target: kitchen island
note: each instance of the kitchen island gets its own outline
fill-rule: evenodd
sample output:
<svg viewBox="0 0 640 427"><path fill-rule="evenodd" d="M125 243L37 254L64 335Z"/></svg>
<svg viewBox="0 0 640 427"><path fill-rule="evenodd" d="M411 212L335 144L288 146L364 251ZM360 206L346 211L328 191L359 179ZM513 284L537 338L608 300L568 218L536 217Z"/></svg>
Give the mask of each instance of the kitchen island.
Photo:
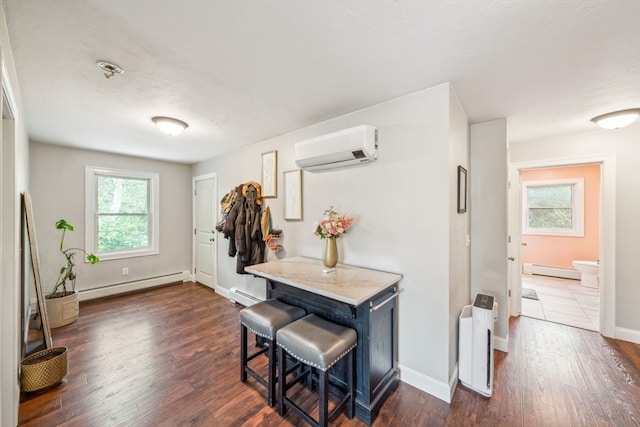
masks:
<svg viewBox="0 0 640 427"><path fill-rule="evenodd" d="M356 352L356 417L371 425L385 399L397 388L399 377L396 366L397 352L397 306L396 297L399 291L398 284L402 275L340 264L331 272L324 273L321 260L301 257L295 257L245 267L246 272L266 279L266 298L276 298L286 303L304 308L309 313L314 313L331 321L355 329L358 334ZM334 379L344 384L346 370L343 361L336 365Z"/></svg>

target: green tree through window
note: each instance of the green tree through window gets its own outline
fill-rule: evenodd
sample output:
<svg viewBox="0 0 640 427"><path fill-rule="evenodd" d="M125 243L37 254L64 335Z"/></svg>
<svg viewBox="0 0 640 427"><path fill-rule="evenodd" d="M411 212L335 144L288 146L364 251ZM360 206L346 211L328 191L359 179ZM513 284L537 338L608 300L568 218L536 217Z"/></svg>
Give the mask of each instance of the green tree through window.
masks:
<svg viewBox="0 0 640 427"><path fill-rule="evenodd" d="M97 175L97 212L98 222L97 226L98 246L98 252L106 252L130 249L140 249L149 247L149 233L150 223L149 210L150 196L148 179L129 178L101 175Z"/></svg>
<svg viewBox="0 0 640 427"><path fill-rule="evenodd" d="M555 179L531 181L524 181L522 193L523 203L522 230L524 234L570 236L584 236L584 178L569 178L567 179Z"/></svg>
<svg viewBox="0 0 640 427"><path fill-rule="evenodd" d="M155 172L124 170L92 166L87 166L85 177L86 201L85 246L98 255L101 260L119 259L132 257L154 255L159 253L160 216L159 211L159 174Z"/></svg>
<svg viewBox="0 0 640 427"><path fill-rule="evenodd" d="M529 226L532 228L555 229L572 229L573 207L573 185L553 185L551 186L546 186L528 187L529 214Z"/></svg>

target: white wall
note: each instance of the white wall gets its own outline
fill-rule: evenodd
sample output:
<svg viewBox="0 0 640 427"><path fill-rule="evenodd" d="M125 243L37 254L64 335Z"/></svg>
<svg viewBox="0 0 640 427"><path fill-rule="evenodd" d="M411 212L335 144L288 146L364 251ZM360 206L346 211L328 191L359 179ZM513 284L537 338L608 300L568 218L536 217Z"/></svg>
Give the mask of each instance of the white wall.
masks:
<svg viewBox="0 0 640 427"><path fill-rule="evenodd" d="M495 325L494 333L497 339L496 348L507 352L508 324L507 279L508 260L507 245L507 183L508 179L507 156L507 124L505 118L473 125L470 130L471 196L471 294L483 293L494 296L498 305L498 319Z"/></svg>
<svg viewBox="0 0 640 427"><path fill-rule="evenodd" d="M640 234L640 123L636 123L626 128L609 131L600 129L515 143L510 145L510 162L521 162L581 157L582 156L614 154L615 158L616 177L615 182L615 282L615 313L616 335L621 338L640 343L640 246L637 241Z"/></svg>
<svg viewBox="0 0 640 427"><path fill-rule="evenodd" d="M455 383L457 379L458 337L458 323L461 307L470 303L470 274L468 237L470 232L470 209L465 213L458 213L458 195L457 191L458 181L458 166L464 167L467 171L467 187L472 177L469 173L469 129L467 117L456 95L451 90L450 115L450 147L449 170L449 186L451 190L449 195L450 229L450 257L449 272L450 276L449 299L449 379ZM470 196L467 191L467 203Z"/></svg>
<svg viewBox="0 0 640 427"><path fill-rule="evenodd" d="M1 274L0 291L1 295L0 316L0 425L7 426L17 425L18 419L19 391L18 369L21 353L21 324L20 320L21 274L20 242L21 230L21 193L28 188L28 146L27 137L23 121L22 106L12 53L9 40L4 9L0 7L0 54L2 66L2 87L7 93L13 110L14 122L2 120L2 142L0 150L0 168L2 175L0 183L0 268Z"/></svg>
<svg viewBox="0 0 640 427"><path fill-rule="evenodd" d="M331 204L339 212L346 211L356 217L356 223L339 242L340 262L403 274L401 285L404 290L399 299L399 361L402 380L448 401L450 392L449 379L451 356L450 342L456 340L449 328L450 310L458 314L462 307L450 306L450 230L452 219L452 194L455 190L455 172L450 168L462 160L451 161L451 137L456 134L456 157L464 158L464 140L467 124L459 104L450 109L450 86L445 84L345 115L275 138L252 145L240 151L196 164L192 170L193 177L216 171L219 183L219 194L225 194L232 186L251 180L260 181L260 154L274 149L278 150L278 199L264 199L272 211L273 225L283 228L285 253L280 256L304 256L320 258L322 241L312 233L312 225ZM319 173L303 172L303 221L283 221L282 172L296 168L293 157L293 143L306 139L359 124L369 124L379 128L379 160L373 164ZM235 259L227 256L227 240L218 238L218 285L222 290L237 287L264 297L264 281L235 273ZM465 266L469 262L464 252L455 260ZM453 110L455 123L449 123Z"/></svg>
<svg viewBox="0 0 640 427"><path fill-rule="evenodd" d="M48 292L56 279L61 265L64 260L58 250L60 235L54 224L62 217L74 226L75 230L65 236L65 245L84 248L85 236L85 165L160 173L160 253L155 255L115 260L108 260L92 265L82 262L77 263L77 289L81 292L106 286L187 271L191 269L191 238L192 234L191 211L191 178L189 165L125 156L32 142L30 146L30 184L41 265L40 270L44 291ZM128 268L128 276L122 276L122 267Z"/></svg>

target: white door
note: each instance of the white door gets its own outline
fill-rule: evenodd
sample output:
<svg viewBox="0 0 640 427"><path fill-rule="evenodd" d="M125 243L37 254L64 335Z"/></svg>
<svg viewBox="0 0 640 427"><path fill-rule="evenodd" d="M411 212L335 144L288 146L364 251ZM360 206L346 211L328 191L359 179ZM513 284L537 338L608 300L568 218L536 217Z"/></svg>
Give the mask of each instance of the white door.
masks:
<svg viewBox="0 0 640 427"><path fill-rule="evenodd" d="M519 316L522 310L521 259L522 248L521 227L521 212L520 169L512 167L510 170L509 186L508 205L508 228L509 232L508 241L508 252L509 256L508 271L508 299L510 302L509 316Z"/></svg>
<svg viewBox="0 0 640 427"><path fill-rule="evenodd" d="M217 200L216 187L216 181L215 176L202 179L195 178L194 199L195 224L194 228L195 240L195 280L200 283L212 288L215 286L215 263L216 255L215 232Z"/></svg>

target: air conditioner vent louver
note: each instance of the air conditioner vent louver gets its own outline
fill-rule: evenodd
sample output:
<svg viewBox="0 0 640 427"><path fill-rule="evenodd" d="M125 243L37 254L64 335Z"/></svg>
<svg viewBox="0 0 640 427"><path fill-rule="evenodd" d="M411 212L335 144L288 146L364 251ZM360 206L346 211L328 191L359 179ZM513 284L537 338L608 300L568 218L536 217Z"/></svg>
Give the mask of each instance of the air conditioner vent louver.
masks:
<svg viewBox="0 0 640 427"><path fill-rule="evenodd" d="M333 169L370 162L377 160L377 128L367 125L361 125L306 140L295 144L295 162L300 168L311 171L315 171Z"/></svg>

